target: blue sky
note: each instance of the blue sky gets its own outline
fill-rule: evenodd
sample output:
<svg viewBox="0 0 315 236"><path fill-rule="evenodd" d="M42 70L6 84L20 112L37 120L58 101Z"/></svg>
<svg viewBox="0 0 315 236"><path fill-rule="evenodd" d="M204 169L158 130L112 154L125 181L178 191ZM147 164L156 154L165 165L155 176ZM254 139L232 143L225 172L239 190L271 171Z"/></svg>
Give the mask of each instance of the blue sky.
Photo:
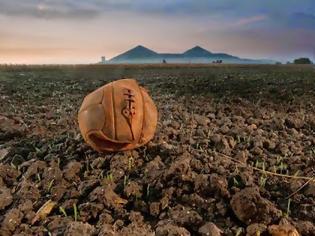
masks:
<svg viewBox="0 0 315 236"><path fill-rule="evenodd" d="M199 45L213 52L224 52L243 57L254 58L270 58L285 61L300 56L315 57L315 0L309 0L181 0L78 0L0 0L0 63L83 63L96 62L102 54L109 58L134 46L141 44L159 52L181 52L195 45Z"/></svg>

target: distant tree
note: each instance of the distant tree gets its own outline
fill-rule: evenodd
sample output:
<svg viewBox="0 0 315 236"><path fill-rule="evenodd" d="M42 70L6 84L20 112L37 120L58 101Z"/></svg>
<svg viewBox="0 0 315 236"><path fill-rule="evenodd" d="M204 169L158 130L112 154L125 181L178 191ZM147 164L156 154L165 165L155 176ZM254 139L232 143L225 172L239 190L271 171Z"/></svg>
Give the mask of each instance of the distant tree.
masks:
<svg viewBox="0 0 315 236"><path fill-rule="evenodd" d="M166 64L167 62L164 58L162 62L164 64Z"/></svg>
<svg viewBox="0 0 315 236"><path fill-rule="evenodd" d="M277 65L281 65L283 63L279 62L274 63Z"/></svg>
<svg viewBox="0 0 315 236"><path fill-rule="evenodd" d="M312 64L311 60L308 58L299 58L294 60L294 64Z"/></svg>

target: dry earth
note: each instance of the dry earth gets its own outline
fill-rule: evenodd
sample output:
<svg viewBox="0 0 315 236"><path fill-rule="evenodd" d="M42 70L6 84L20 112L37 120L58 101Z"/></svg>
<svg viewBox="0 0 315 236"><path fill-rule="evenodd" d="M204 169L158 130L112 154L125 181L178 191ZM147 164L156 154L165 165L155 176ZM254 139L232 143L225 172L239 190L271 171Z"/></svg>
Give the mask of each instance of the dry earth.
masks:
<svg viewBox="0 0 315 236"><path fill-rule="evenodd" d="M48 67L4 66L0 68L0 235L202 235L268 235L279 224L289 224L302 235L315 235L315 182L271 175L267 171L279 174L311 177L315 176L315 69L307 66L237 66L229 65L207 66L200 65L192 66L171 65L161 66L54 66ZM95 152L84 143L78 129L76 118L78 109L85 95L103 84L123 76L135 78L150 91L159 109L159 122L155 138L146 146L130 152L110 154L100 154ZM252 166L266 171L255 171Z"/></svg>

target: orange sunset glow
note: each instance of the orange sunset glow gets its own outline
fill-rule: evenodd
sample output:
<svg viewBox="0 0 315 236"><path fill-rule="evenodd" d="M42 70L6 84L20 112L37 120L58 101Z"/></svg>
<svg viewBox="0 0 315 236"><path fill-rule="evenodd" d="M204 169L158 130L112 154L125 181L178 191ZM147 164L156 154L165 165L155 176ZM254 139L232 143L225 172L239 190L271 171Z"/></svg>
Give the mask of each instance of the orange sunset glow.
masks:
<svg viewBox="0 0 315 236"><path fill-rule="evenodd" d="M242 57L259 58L271 58L285 61L298 55L303 55L312 57L315 53L315 18L310 12L315 6L311 1L305 1L305 5L296 5L293 1L289 1L285 6L269 1L263 6L257 1L244 5L240 2L238 6L230 1L203 1L199 3L192 1L169 1L158 5L151 1L88 1L34 1L21 2L16 0L10 1L0 0L0 63L44 64L57 63L63 64L86 63L96 63L102 55L109 59L118 54L140 44L160 52L181 52L195 45L200 45L212 52L221 52L228 53Z"/></svg>

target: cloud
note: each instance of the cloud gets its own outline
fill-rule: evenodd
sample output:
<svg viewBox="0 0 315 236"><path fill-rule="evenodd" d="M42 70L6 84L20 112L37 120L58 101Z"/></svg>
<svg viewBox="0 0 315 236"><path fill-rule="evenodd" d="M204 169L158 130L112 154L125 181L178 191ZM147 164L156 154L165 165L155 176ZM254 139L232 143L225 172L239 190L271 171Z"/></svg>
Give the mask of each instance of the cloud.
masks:
<svg viewBox="0 0 315 236"><path fill-rule="evenodd" d="M80 3L80 0L78 0L78 4L71 0L63 0L65 1L58 0L54 1L46 0L39 1L33 0L27 0L23 1L13 0L8 1L4 0L0 0L0 15L12 16L14 17L19 16L23 17L40 18L55 19L62 18L81 18L86 19L97 15L101 12L96 7L96 6L85 4Z"/></svg>
<svg viewBox="0 0 315 236"><path fill-rule="evenodd" d="M196 17L219 16L223 18L244 18L251 17L249 14L257 16L268 15L281 16L287 14L293 14L297 12L301 12L307 14L313 14L315 11L315 4L313 0L303 0L303 3L295 0L286 0L285 4L282 0L197 0L164 0L162 1L150 0L62 0L0 0L0 14L10 16L25 16L39 18L47 18L88 19L112 12L132 12L143 15L148 14L153 14L165 16L174 16L183 15Z"/></svg>
<svg viewBox="0 0 315 236"><path fill-rule="evenodd" d="M254 28L252 29L249 28L245 29L241 29L226 31L208 32L204 32L204 36L198 36L201 38L206 38L216 43L216 51L224 51L236 55L252 58L254 57L259 58L269 58L278 59L293 58L299 56L307 56L312 57L314 56L315 42L315 31L304 29L280 29Z"/></svg>
<svg viewBox="0 0 315 236"><path fill-rule="evenodd" d="M235 26L244 26L252 24L258 22L266 20L268 17L265 15L258 15L249 17L245 18L242 18L237 21L231 25Z"/></svg>
<svg viewBox="0 0 315 236"><path fill-rule="evenodd" d="M23 61L27 55L28 60L32 58L33 52L38 56L36 60L41 61L41 55L51 61L70 60L66 55L71 55L75 60L86 61L96 61L100 55L111 57L138 44L143 44L158 51L180 52L194 45L199 44L212 51L229 53L244 57L271 57L279 55L306 53L315 47L315 0L305 0L301 1L293 0L263 0L164 0L160 1L152 0L0 0L0 43L2 50L2 60L6 61L5 54L17 56L15 60ZM21 60L17 57L21 51ZM56 55L50 59L49 55Z"/></svg>

